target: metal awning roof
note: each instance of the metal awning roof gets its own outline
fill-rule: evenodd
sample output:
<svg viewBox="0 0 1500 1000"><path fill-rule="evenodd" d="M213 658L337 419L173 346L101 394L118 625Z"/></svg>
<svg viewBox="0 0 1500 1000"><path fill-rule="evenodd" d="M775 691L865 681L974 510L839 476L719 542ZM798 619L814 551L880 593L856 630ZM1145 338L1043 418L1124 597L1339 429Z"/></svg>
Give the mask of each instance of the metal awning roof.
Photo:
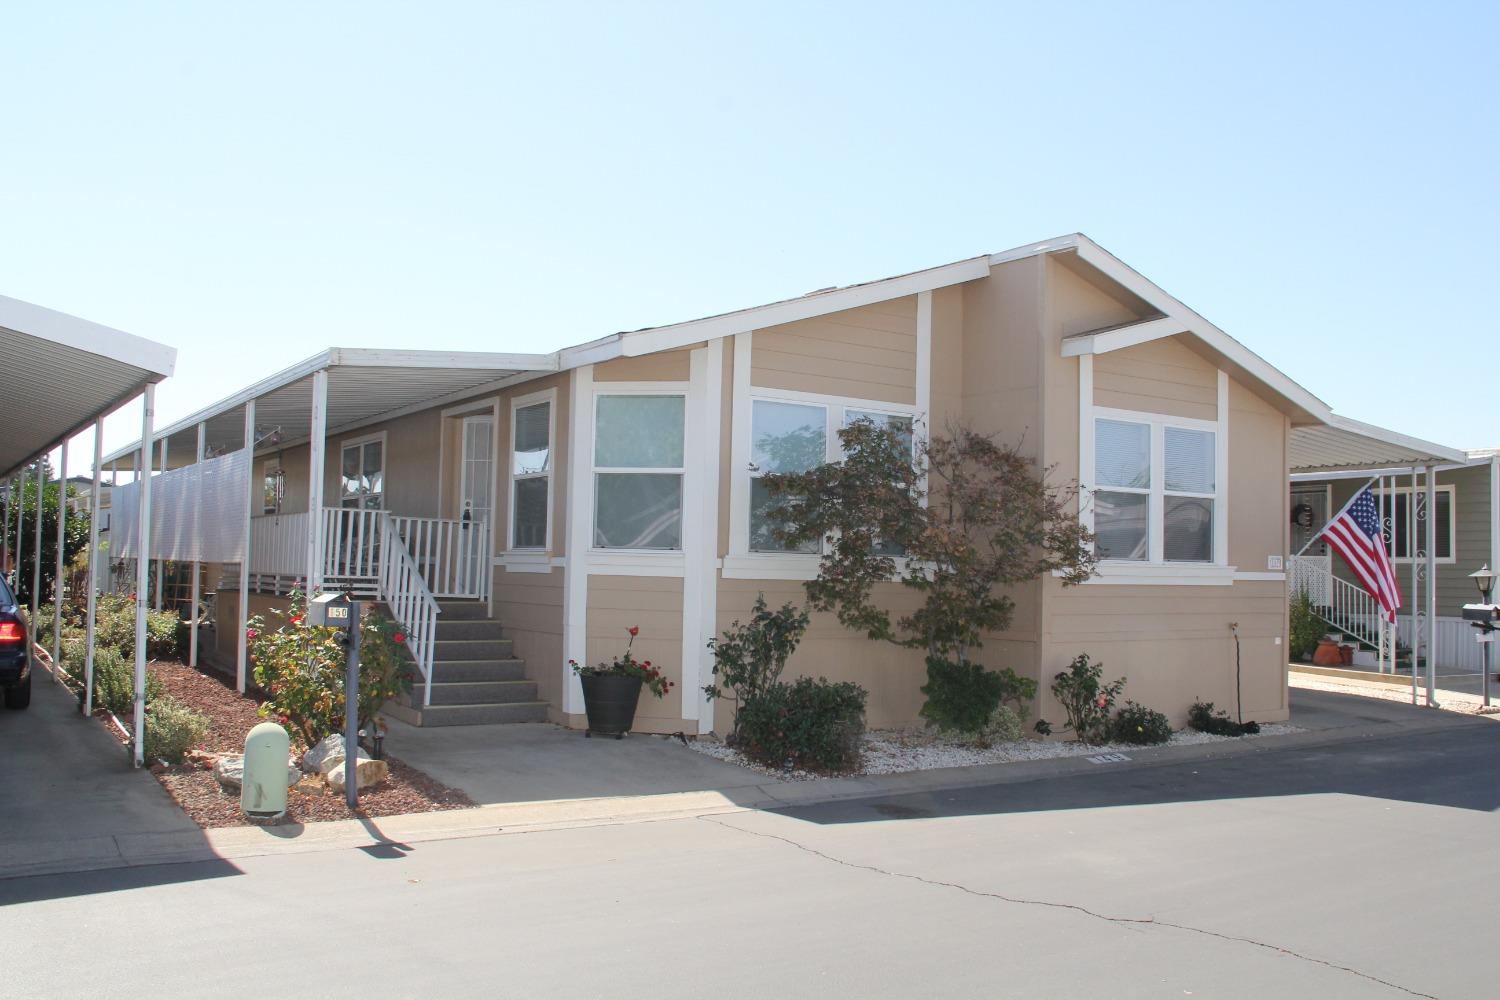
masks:
<svg viewBox="0 0 1500 1000"><path fill-rule="evenodd" d="M1332 414L1326 424L1292 428L1289 445L1289 471L1294 474L1351 470L1374 470L1466 462L1467 455L1463 450L1436 444L1373 425Z"/></svg>
<svg viewBox="0 0 1500 1000"><path fill-rule="evenodd" d="M0 357L5 358L5 430L0 436L0 480L5 478L139 395L148 384L158 382L173 373L176 357L174 348L65 314L0 295Z"/></svg>
<svg viewBox="0 0 1500 1000"><path fill-rule="evenodd" d="M198 424L205 424L205 446L210 455L243 448L245 404L255 399L255 423L262 450L270 437L276 447L290 447L308 440L311 426L312 374L323 369L328 372L327 431L330 436L559 370L557 354L538 355L474 352L380 350L330 348L154 433L152 444L167 440L168 466L175 469L195 462ZM140 441L105 455L105 464L119 461L122 469L135 469Z"/></svg>

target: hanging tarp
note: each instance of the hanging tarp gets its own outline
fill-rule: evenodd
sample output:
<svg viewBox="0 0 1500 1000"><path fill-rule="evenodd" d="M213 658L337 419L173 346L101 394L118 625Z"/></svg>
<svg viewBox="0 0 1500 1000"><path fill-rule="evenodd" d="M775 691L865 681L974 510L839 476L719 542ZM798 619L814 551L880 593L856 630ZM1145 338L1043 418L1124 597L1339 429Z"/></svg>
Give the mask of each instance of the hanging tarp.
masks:
<svg viewBox="0 0 1500 1000"><path fill-rule="evenodd" d="M151 477L152 522L149 558L188 562L237 563L245 559L244 521L250 501L251 464L248 448ZM111 489L110 552L111 558L138 558L139 482Z"/></svg>

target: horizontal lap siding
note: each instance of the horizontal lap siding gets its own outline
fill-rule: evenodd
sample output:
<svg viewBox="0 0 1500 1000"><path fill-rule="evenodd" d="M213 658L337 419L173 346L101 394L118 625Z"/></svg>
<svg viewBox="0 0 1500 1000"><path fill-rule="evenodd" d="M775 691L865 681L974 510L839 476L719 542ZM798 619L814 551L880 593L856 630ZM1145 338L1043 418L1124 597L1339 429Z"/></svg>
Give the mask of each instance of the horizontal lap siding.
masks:
<svg viewBox="0 0 1500 1000"><path fill-rule="evenodd" d="M502 623L505 637L513 640L513 655L525 661L527 677L538 684L539 696L551 706L560 705L565 671L562 628L564 597L562 568L555 568L547 573L514 573L499 568L493 577L495 617Z"/></svg>
<svg viewBox="0 0 1500 1000"><path fill-rule="evenodd" d="M753 338L751 384L757 386L908 404L915 404L916 339L916 297L910 296L825 316L755 331Z"/></svg>
<svg viewBox="0 0 1500 1000"><path fill-rule="evenodd" d="M1216 420L1217 378L1215 367L1172 337L1096 356L1094 363L1095 404L1101 406L1209 420Z"/></svg>
<svg viewBox="0 0 1500 1000"><path fill-rule="evenodd" d="M1122 697L1166 713L1178 727L1185 723L1187 711L1194 699L1208 700L1233 713L1235 706L1235 647L1229 623L1237 622L1240 639L1240 669L1245 717L1274 721L1286 718L1284 646L1277 641L1285 634L1285 585L1278 581L1244 581L1225 587L1087 585L1065 589L1054 582L1048 595L1049 630L1044 645L1042 716L1056 724L1063 716L1049 689L1052 677L1082 652L1103 665L1105 678L1127 677Z"/></svg>
<svg viewBox="0 0 1500 1000"><path fill-rule="evenodd" d="M683 616L682 611L683 579L668 577L591 575L588 582L587 657L589 663L606 662L622 654L631 640L627 629L637 626L640 630L631 647L637 661L651 660L677 686L661 700L643 691L638 707L635 729L650 732L677 732L686 726L681 716L682 646Z"/></svg>

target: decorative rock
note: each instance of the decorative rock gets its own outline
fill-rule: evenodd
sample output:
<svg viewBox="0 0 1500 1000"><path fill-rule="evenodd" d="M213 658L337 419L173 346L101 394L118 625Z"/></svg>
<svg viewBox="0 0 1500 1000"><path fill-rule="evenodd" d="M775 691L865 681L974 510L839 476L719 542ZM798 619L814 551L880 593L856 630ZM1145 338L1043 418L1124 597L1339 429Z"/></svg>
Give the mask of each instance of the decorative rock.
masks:
<svg viewBox="0 0 1500 1000"><path fill-rule="evenodd" d="M361 790L374 785L388 776L389 769L387 761L370 759L362 754L356 760L356 772L357 788ZM331 769L324 775L329 787L333 792L343 792L345 777L342 757L338 762L338 766Z"/></svg>
<svg viewBox="0 0 1500 1000"><path fill-rule="evenodd" d="M212 768L215 777L223 788L233 791L240 791L243 781L243 755L224 755L217 758ZM300 770L289 761L288 766L288 788L296 784L302 776Z"/></svg>
<svg viewBox="0 0 1500 1000"><path fill-rule="evenodd" d="M304 755L302 763L302 769L311 774L326 773L323 767L325 760L335 754L341 761L344 756L344 742L342 734L333 734L324 738Z"/></svg>

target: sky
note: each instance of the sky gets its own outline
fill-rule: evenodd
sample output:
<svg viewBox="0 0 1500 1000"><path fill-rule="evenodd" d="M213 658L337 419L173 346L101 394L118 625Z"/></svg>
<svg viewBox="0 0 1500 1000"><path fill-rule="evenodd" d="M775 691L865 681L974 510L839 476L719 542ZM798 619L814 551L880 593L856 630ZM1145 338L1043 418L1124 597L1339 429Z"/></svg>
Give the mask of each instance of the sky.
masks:
<svg viewBox="0 0 1500 1000"><path fill-rule="evenodd" d="M1348 416L1458 447L1500 447L1491 304L1497 286L1497 5L1342 3L777 4L593 3L9 3L0 10L0 292L177 346L178 372L159 389L157 422L170 422L328 346L546 352L621 330L668 323L908 271L1081 230ZM109 421L107 449L138 437L137 407ZM69 471L82 472L90 447L79 446Z"/></svg>

